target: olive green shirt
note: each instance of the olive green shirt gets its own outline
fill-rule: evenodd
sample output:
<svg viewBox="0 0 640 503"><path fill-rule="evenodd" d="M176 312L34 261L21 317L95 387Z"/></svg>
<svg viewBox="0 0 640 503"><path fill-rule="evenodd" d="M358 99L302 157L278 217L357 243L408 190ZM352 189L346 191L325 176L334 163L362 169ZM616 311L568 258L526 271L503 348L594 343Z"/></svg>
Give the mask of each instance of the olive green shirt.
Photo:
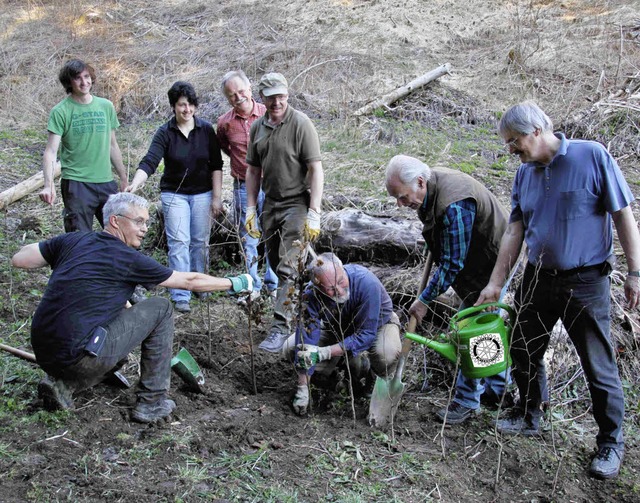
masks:
<svg viewBox="0 0 640 503"><path fill-rule="evenodd" d="M316 130L311 121L305 114L294 109L289 105L281 123L274 127L268 124L266 115L256 120L251 127L249 145L246 158L247 164L262 168L262 188L267 198L277 201L298 197L305 195L310 189L307 178L307 163L321 160L319 140Z"/></svg>

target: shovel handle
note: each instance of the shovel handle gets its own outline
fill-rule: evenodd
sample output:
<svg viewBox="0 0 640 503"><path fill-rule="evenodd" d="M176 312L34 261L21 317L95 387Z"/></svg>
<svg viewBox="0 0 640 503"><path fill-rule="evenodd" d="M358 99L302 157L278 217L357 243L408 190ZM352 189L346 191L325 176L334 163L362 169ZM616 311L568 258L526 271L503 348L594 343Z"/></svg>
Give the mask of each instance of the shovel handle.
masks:
<svg viewBox="0 0 640 503"><path fill-rule="evenodd" d="M3 344L0 344L0 349L12 354L25 360L32 362L36 362L36 358L34 354Z"/></svg>
<svg viewBox="0 0 640 503"><path fill-rule="evenodd" d="M413 341L405 336L398 359L395 374L392 380L396 383L401 381L402 376L407 356L410 350ZM417 292L416 297L420 295L426 286L432 268L433 260L432 252L428 252L419 287ZM417 323L417 319L412 315L407 326L406 332L413 333L416 331Z"/></svg>
<svg viewBox="0 0 640 503"><path fill-rule="evenodd" d="M424 268L420 283L416 295L417 299L425 288L432 268L433 260L433 254L429 251L426 259ZM417 325L417 319L412 315L409 321L406 332L415 333Z"/></svg>

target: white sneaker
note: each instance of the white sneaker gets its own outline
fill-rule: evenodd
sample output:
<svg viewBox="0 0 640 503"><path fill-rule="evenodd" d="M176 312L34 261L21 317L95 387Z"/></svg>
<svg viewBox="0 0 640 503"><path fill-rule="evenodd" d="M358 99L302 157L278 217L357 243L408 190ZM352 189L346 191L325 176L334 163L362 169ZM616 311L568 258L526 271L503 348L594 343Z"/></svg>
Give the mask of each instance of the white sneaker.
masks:
<svg viewBox="0 0 640 503"><path fill-rule="evenodd" d="M243 306L247 306L250 300L251 304L252 303L256 301L260 298L260 292L255 290L248 294L241 297L237 300L237 304Z"/></svg>

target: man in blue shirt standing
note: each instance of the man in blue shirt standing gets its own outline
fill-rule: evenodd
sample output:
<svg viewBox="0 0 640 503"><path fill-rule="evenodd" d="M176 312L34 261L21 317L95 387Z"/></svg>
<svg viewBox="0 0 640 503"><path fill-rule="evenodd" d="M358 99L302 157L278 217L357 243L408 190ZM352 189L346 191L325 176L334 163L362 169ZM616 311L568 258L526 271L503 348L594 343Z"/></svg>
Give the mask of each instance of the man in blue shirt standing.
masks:
<svg viewBox="0 0 640 503"><path fill-rule="evenodd" d="M286 356L295 350L298 373L298 385L293 402L294 411L299 415L307 414L309 403L309 382L314 372L337 362L339 358L346 354L352 373L367 367L362 357L364 352L368 352L371 368L376 375L383 377L392 374L401 348L399 319L392 309L392 301L379 279L365 267L353 264L343 265L339 258L331 253L322 253L311 264L311 281L305 289L303 300L306 304L302 326L298 326L295 334L289 337L281 350Z"/></svg>
<svg viewBox="0 0 640 503"><path fill-rule="evenodd" d="M507 212L488 189L468 175L457 171L444 168L431 168L419 160L409 156L399 155L392 158L386 170L386 184L388 193L396 199L399 206L407 206L417 211L423 226L423 235L437 267L427 286L410 308L409 312L420 322L426 313L428 304L451 286L462 300L461 309L472 306L488 279L496 260L501 238L507 226ZM460 371L457 377L455 397L448 406L437 411L436 416L442 421L452 425L461 423L479 413L481 395L496 404L500 403L509 377L506 371L497 375L481 379L466 378Z"/></svg>
<svg viewBox="0 0 640 503"><path fill-rule="evenodd" d="M630 309L637 308L640 291L640 236L630 205L634 198L616 162L604 147L597 142L567 139L562 133L554 133L552 121L534 102L524 102L509 109L500 120L498 130L510 152L519 156L522 163L515 176L512 193L512 209L507 230L502 241L497 262L487 285L481 293L478 303L495 301L520 252L523 242L527 244L528 264L515 300L518 317L510 350L514 365L513 373L520 392L521 402L496 424L502 434L537 435L542 414L541 405L547 392L546 372L543 358L555 323L561 320L578 354L589 388L595 420L598 425L597 452L590 465L590 473L597 478L612 478L618 475L624 452L622 426L624 414L624 398L610 334L610 274L614 260L612 220L625 254L628 270L624 291Z"/></svg>

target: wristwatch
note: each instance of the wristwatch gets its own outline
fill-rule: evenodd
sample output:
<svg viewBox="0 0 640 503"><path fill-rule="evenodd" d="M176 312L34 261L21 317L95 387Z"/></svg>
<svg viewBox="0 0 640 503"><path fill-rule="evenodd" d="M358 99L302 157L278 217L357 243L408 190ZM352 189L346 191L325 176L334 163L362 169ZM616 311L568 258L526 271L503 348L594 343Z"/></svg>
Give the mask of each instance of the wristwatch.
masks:
<svg viewBox="0 0 640 503"><path fill-rule="evenodd" d="M630 276L636 277L640 277L640 271L628 271L627 275Z"/></svg>

